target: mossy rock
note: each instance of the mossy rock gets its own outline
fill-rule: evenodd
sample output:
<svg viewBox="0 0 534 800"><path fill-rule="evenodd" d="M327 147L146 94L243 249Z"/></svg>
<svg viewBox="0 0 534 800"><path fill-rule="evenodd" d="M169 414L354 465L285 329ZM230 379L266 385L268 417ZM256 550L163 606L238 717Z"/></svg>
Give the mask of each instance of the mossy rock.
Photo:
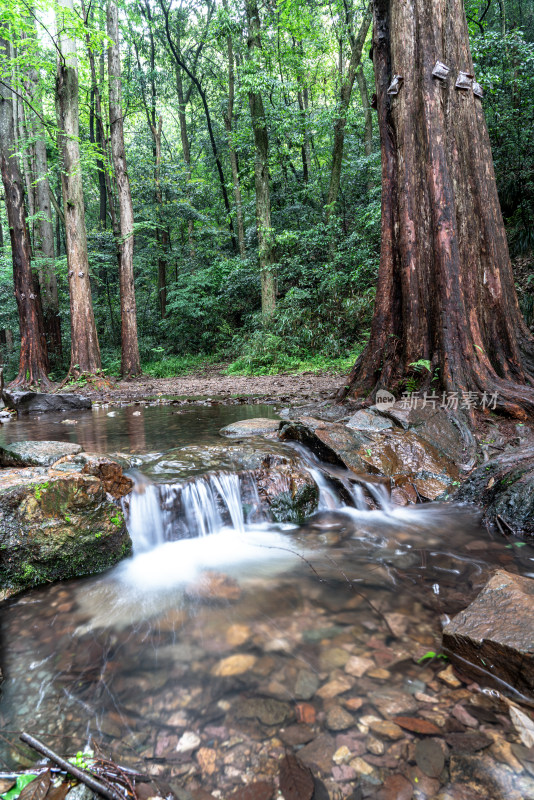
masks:
<svg viewBox="0 0 534 800"><path fill-rule="evenodd" d="M95 574L103 571L131 553L131 543L121 510L109 498L101 481L97 477L79 474L25 481L21 471L21 484L0 488L0 596L6 597L28 588L54 581Z"/></svg>

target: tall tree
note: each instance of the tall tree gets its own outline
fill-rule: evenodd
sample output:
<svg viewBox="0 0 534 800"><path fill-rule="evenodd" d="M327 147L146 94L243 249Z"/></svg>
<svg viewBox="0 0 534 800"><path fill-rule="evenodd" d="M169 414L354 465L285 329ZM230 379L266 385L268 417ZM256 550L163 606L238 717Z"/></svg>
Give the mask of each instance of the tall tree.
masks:
<svg viewBox="0 0 534 800"><path fill-rule="evenodd" d="M266 118L261 90L254 87L252 82L248 94L255 145L255 178L256 214L260 269L262 313L267 316L272 315L276 305L277 281L275 262L275 244L271 218L269 162L269 142ZM256 0L246 0L246 7L248 26L248 44L249 54L252 62L258 57L261 50L261 32L259 12Z"/></svg>
<svg viewBox="0 0 534 800"><path fill-rule="evenodd" d="M131 377L140 373L140 362L137 332L137 319L133 264L134 240L134 224L133 207L125 153L122 102L122 92L118 16L117 6L112 2L108 2L107 11L107 32L111 42L108 51L109 99L109 114L111 149L118 195L120 214L120 253L119 280L121 315L121 372L123 376Z"/></svg>
<svg viewBox="0 0 534 800"><path fill-rule="evenodd" d="M490 147L481 99L474 94L471 78L473 71L463 0L430 3L423 0L374 0L374 31L373 46L383 170L382 215L382 247L374 317L370 339L340 396L350 393L373 398L377 387L400 388L417 360L428 360L431 374L438 377L444 392L497 393L497 406L519 416L534 409L534 342L520 314L496 187ZM432 76L437 59L451 69L445 81Z"/></svg>
<svg viewBox="0 0 534 800"><path fill-rule="evenodd" d="M43 308L45 331L49 357L61 358L62 352L62 339L55 257L54 235L51 194L48 172L48 164L46 148L47 139L43 119L43 102L39 71L34 63L28 71L28 79L25 83L26 95L32 105L27 111L32 137L31 151L33 155L34 177L32 192L34 199L34 206L38 216L38 221L34 233L34 254L39 256L39 269L38 274ZM34 29L34 19L29 17L29 22ZM37 36L32 29L32 36Z"/></svg>
<svg viewBox="0 0 534 800"><path fill-rule="evenodd" d="M351 0L345 0L345 21L350 42L351 54L346 76L343 80L343 67L342 50L340 54L340 93L334 127L334 137L329 188L328 192L326 217L328 221L338 197L341 178L346 120L358 67L360 63L363 49L372 17L371 6L367 6L357 35L354 30L354 12L350 5Z"/></svg>
<svg viewBox="0 0 534 800"><path fill-rule="evenodd" d="M227 0L223 0L223 4L227 17L226 21L228 28L226 39L227 43L228 73L228 106L223 112L224 122L228 138L228 142L236 209L236 216L239 252L241 257L245 258L244 220L241 188L237 155L234 143L233 133L235 90L235 59Z"/></svg>
<svg viewBox="0 0 534 800"><path fill-rule="evenodd" d="M12 385L21 387L38 385L42 388L47 388L51 385L48 376L48 359L39 285L31 266L31 247L25 212L23 180L15 144L15 124L13 104L13 94L10 89L4 82L0 82L0 167L4 189L11 243L15 295L19 318L21 342L19 372ZM8 64L10 47L6 39L2 37L5 27L0 25L0 64Z"/></svg>
<svg viewBox="0 0 534 800"><path fill-rule="evenodd" d="M100 351L92 304L85 220L85 212L80 159L79 126L78 69L75 37L68 33L74 16L73 0L60 0L57 12L57 26L59 33L59 53L56 80L56 104L60 137L61 174L68 268L71 321L71 360L69 374L76 375L84 373L93 374L101 369Z"/></svg>
<svg viewBox="0 0 534 800"><path fill-rule="evenodd" d="M231 215L231 209L221 160L212 122L211 114L206 93L201 80L196 73L196 63L191 69L186 63L171 30L171 16L172 0L167 4L167 0L158 0L164 16L166 38L170 52L175 62L176 66L184 72L195 87L201 100L205 116L211 147L217 170L222 195L225 207L234 250L237 251L237 242L235 237ZM213 2L211 0L207 3L208 17L208 23L213 11Z"/></svg>

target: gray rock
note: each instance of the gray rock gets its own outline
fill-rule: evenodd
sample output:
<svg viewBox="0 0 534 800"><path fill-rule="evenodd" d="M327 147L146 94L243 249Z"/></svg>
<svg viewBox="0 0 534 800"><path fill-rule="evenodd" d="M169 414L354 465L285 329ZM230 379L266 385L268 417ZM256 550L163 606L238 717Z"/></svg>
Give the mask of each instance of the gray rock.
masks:
<svg viewBox="0 0 534 800"><path fill-rule="evenodd" d="M370 410L362 409L358 411L345 423L348 428L364 432L378 432L382 430L389 429L394 427L393 421Z"/></svg>
<svg viewBox="0 0 534 800"><path fill-rule="evenodd" d="M219 432L221 435L229 437L243 437L256 436L270 434L276 434L280 426L280 421L275 419L261 418L254 418L236 422L222 428Z"/></svg>
<svg viewBox="0 0 534 800"><path fill-rule="evenodd" d="M516 534L534 535L534 446L512 450L493 459L474 470L457 492L454 499L461 502L475 503L484 509L483 521L502 526L509 533L507 526Z"/></svg>
<svg viewBox="0 0 534 800"><path fill-rule="evenodd" d="M49 441L22 441L0 446L0 467L50 466L65 456L76 455L82 451L82 447L76 443Z"/></svg>
<svg viewBox="0 0 534 800"><path fill-rule="evenodd" d="M316 674L308 670L300 670L297 676L294 692L296 699L303 700L308 700L312 698L318 689L320 684L320 680Z"/></svg>
<svg viewBox="0 0 534 800"><path fill-rule="evenodd" d="M532 609L534 598L534 580L499 570L493 575L480 593L468 607L453 618L443 631L443 647L463 672L475 678L479 682L502 688L506 684L513 689L530 697L534 689L534 623L532 619Z"/></svg>
<svg viewBox="0 0 534 800"><path fill-rule="evenodd" d="M92 403L90 399L77 394L65 393L52 394L29 392L31 391L12 392L5 390L3 394L3 398L7 407L15 410L19 413L36 413L55 412L69 410L84 410L91 409Z"/></svg>
<svg viewBox="0 0 534 800"><path fill-rule="evenodd" d="M391 420L406 431L412 430L422 439L430 444L442 455L467 469L471 469L475 465L476 443L462 411L451 412L438 407L434 408L430 405L423 407L423 399L414 408L407 408L404 403L399 401L386 410L381 411L377 409L379 414L385 418Z"/></svg>
<svg viewBox="0 0 534 800"><path fill-rule="evenodd" d="M85 785L81 783L69 790L66 796L65 800L98 800L98 795L95 794L90 788Z"/></svg>

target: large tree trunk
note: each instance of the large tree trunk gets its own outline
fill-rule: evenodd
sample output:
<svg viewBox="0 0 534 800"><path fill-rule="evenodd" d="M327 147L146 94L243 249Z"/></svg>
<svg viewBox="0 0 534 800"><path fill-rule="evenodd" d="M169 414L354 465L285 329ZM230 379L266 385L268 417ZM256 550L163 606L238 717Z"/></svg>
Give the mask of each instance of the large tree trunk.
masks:
<svg viewBox="0 0 534 800"><path fill-rule="evenodd" d="M351 45L351 56L346 77L343 82L342 67L342 56L340 52L340 77L342 81L337 112L334 124L334 140L332 154L332 162L329 189L327 199L326 221L330 218L334 205L337 201L340 186L344 146L344 136L347 112L349 107L357 69L361 61L362 51L372 18L371 10L369 6L365 11L357 36L352 29L352 18L347 20Z"/></svg>
<svg viewBox="0 0 534 800"><path fill-rule="evenodd" d="M250 89L249 94L249 101L255 144L255 182L257 230L259 249L262 313L267 316L272 315L276 305L277 281L275 265L275 247L274 234L271 223L270 189L269 182L269 146L267 124L261 92ZM253 54L261 49L260 24L259 13L256 0L247 0L246 6L249 32L248 43L249 51Z"/></svg>
<svg viewBox="0 0 534 800"><path fill-rule="evenodd" d="M12 92L0 83L0 167L4 189L11 242L15 296L18 310L21 340L19 371L13 385L20 386L39 385L42 389L50 386L48 375L48 360L39 286L31 268L31 246L25 214L23 180L15 145L15 134ZM8 42L0 37L0 52L7 60L9 52Z"/></svg>
<svg viewBox="0 0 534 800"><path fill-rule="evenodd" d="M522 407L534 412L534 344L519 310L495 180L490 147L481 100L471 91L454 88L460 70L473 72L463 0L374 0L374 56L383 170L382 209L382 246L375 310L370 340L339 397L351 393L372 399L378 387L401 390L414 362L427 359L444 392L465 393L466 404L469 392L497 394L497 406L520 416ZM449 77L443 82L431 76L438 59L450 67ZM404 77L397 95L387 95L394 74Z"/></svg>
<svg viewBox="0 0 534 800"><path fill-rule="evenodd" d="M122 97L118 18L117 6L109 1L107 8L107 32L112 43L108 50L109 106L111 148L115 174L120 212L120 236L119 247L121 252L119 278L121 317L121 372L123 376L131 377L140 373L140 361L137 334L137 322L133 264L134 240L133 223L134 225L133 207L125 153L122 108Z"/></svg>
<svg viewBox="0 0 534 800"><path fill-rule="evenodd" d="M56 87L56 95L62 169L61 173L65 227L71 318L71 361L69 373L75 375L85 373L94 374L101 369L100 352L92 304L85 222L85 213L80 159L79 136L79 110L76 41L63 32L60 41L61 55L58 60ZM65 31L65 22L58 10L58 30ZM63 6L72 12L73 6L72 0L61 0Z"/></svg>
<svg viewBox="0 0 534 800"><path fill-rule="evenodd" d="M62 339L57 280L55 266L54 230L53 224L51 194L48 173L48 166L46 148L46 134L42 119L42 95L39 83L39 74L37 69L32 67L29 73L26 90L33 107L39 114L29 111L32 116L33 154L35 181L33 189L35 200L35 207L39 215L38 225L34 234L34 253L40 256L41 261L38 274L43 308L45 332L47 340L48 352L51 359L60 359L62 355Z"/></svg>

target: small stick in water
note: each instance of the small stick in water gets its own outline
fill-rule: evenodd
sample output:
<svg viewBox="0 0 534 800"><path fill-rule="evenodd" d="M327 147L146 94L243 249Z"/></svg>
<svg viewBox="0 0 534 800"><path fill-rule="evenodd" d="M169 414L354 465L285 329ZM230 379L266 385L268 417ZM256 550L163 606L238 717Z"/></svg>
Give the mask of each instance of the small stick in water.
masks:
<svg viewBox="0 0 534 800"><path fill-rule="evenodd" d="M46 757L58 765L63 770L70 774L86 785L91 789L109 800L124 800L124 797L112 788L105 785L99 781L87 772L73 765L29 734L23 732L19 738L32 748Z"/></svg>

